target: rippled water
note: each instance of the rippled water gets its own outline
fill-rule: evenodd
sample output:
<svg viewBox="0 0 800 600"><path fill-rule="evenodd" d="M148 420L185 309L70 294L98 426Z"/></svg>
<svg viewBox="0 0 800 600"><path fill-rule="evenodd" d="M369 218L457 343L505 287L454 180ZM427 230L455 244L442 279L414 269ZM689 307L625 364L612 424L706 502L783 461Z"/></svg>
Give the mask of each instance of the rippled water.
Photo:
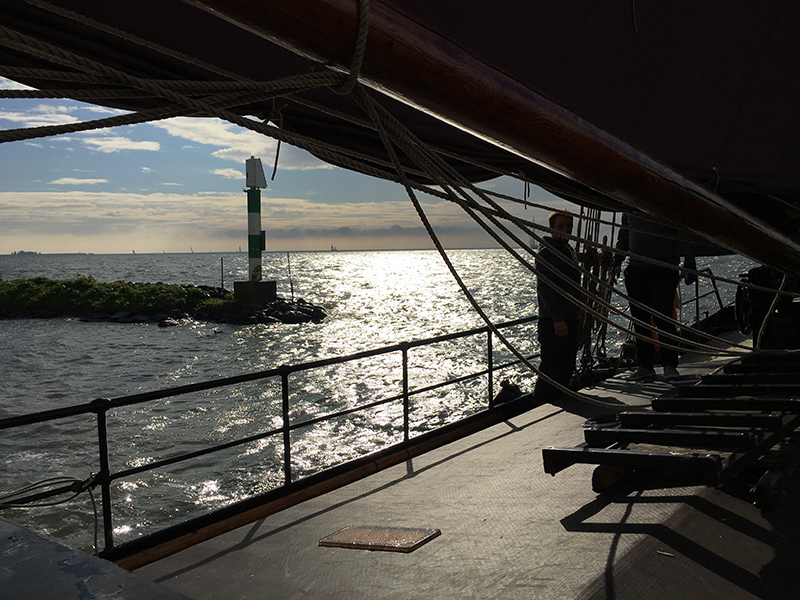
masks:
<svg viewBox="0 0 800 600"><path fill-rule="evenodd" d="M152 324L121 324L62 319L0 321L0 418L146 391L333 357L483 326L434 251L379 252L264 253L265 278L278 280L278 295L299 297L328 307L329 317L321 324L237 326L195 322L164 329ZM110 414L111 470L121 470L281 426L279 381L270 380L214 390L117 410ZM113 484L115 535L121 541L273 487L282 483L282 447L269 438ZM246 278L246 254L0 255L0 276L7 279L38 276L62 279L89 274L101 281L167 282L233 286L232 281ZM85 478L97 470L95 418L78 417L1 433L0 493L59 474ZM399 354L395 353L293 375L291 381L292 422L394 395L401 391L402 369ZM396 402L295 432L292 440L296 478L402 440L402 409ZM481 306L496 323L536 314L534 278L500 250L451 250L452 260ZM412 350L409 355L409 380L413 389L486 368L485 337L463 339ZM489 395L484 378L413 397L411 434L462 418L485 406ZM92 544L92 505L85 496L61 507L4 511L4 516L88 550ZM535 352L535 325L517 326L508 334L524 353ZM733 277L746 266L740 258L713 259L715 271ZM532 388L532 377L517 368L496 378L512 377L525 389ZM511 355L495 341L495 362L507 360ZM723 286L724 302L733 300L733 287ZM609 348L623 336L611 333Z"/></svg>

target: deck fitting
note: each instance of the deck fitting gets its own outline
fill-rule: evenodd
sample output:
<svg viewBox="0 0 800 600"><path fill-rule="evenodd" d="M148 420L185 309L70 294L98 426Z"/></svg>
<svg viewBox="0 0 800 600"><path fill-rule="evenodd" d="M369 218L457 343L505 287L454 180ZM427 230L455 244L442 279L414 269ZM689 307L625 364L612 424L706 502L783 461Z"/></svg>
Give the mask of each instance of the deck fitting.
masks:
<svg viewBox="0 0 800 600"><path fill-rule="evenodd" d="M381 527L349 525L318 541L320 546L403 552L411 552L441 534L441 530L428 528Z"/></svg>

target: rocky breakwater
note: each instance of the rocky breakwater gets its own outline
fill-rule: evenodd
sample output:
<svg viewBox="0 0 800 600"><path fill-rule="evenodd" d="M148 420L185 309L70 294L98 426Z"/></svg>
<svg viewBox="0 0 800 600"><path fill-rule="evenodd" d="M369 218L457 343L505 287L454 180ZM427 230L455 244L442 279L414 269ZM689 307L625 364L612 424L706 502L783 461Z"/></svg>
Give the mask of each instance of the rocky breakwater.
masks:
<svg viewBox="0 0 800 600"><path fill-rule="evenodd" d="M239 305L239 309L229 311L222 320L215 310L200 309L194 318L211 321L221 321L245 324L264 324L281 323L285 324L314 323L320 323L326 318L327 314L324 308L310 303L301 298L294 300L288 300L279 298L265 305ZM167 326L160 321L159 326Z"/></svg>
<svg viewBox="0 0 800 600"><path fill-rule="evenodd" d="M222 288L187 284L137 283L118 281L110 283L97 282L93 277L80 276L72 280L51 280L43 277L15 280L0 280L0 318L45 318L74 317L84 320L105 320L124 323L157 322L164 327L177 325L188 319L240 324L271 323L319 323L327 316L324 308L301 299L293 300L278 299L264 306L249 305L236 300L233 293Z"/></svg>

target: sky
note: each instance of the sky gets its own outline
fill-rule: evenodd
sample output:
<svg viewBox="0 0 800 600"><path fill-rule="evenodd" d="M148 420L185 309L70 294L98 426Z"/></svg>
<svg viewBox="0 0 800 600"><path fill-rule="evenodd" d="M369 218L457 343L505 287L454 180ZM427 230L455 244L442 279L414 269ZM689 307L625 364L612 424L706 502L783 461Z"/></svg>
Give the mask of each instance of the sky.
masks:
<svg viewBox="0 0 800 600"><path fill-rule="evenodd" d="M253 155L262 159L269 187L262 191L262 227L267 233L267 251L328 250L332 245L341 250L434 248L402 186L330 166L302 150L282 144L275 178L271 179L277 141L218 119L175 118L158 122L0 144L0 255L24 250L44 253L221 252L247 250L247 210L244 173L246 159ZM122 114L115 110L67 100L0 99L0 130L70 123ZM418 197L446 248L478 248L496 245L457 205L421 193ZM498 178L481 186L520 198L524 184L510 178ZM537 188L531 190L530 201L566 208L567 203ZM545 223L546 211L518 207L512 212ZM0 78L0 89L22 86Z"/></svg>

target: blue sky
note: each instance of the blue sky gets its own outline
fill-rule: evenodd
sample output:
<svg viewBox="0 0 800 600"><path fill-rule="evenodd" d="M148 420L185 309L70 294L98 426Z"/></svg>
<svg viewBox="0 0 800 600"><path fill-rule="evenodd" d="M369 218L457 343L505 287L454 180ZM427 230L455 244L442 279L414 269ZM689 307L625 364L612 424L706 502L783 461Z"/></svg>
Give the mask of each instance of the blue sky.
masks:
<svg viewBox="0 0 800 600"><path fill-rule="evenodd" d="M247 218L243 161L252 155L262 158L270 187L262 192L262 228L267 231L268 251L327 250L332 244L341 250L429 248L433 247L402 187L325 164L304 151L282 144L277 174L271 181L276 141L215 119L178 118L153 123L0 144L0 254L23 250L47 253L71 252L124 253L211 251L234 251L247 245ZM7 100L0 100L0 129L67 123L118 115L118 111L66 100ZM428 196L419 196L446 247L485 247L495 245L457 206ZM483 186L520 198L524 184L501 177ZM535 187L530 200L563 207L565 203ZM518 213L544 222L545 212L517 209ZM0 88L20 87L0 77Z"/></svg>

